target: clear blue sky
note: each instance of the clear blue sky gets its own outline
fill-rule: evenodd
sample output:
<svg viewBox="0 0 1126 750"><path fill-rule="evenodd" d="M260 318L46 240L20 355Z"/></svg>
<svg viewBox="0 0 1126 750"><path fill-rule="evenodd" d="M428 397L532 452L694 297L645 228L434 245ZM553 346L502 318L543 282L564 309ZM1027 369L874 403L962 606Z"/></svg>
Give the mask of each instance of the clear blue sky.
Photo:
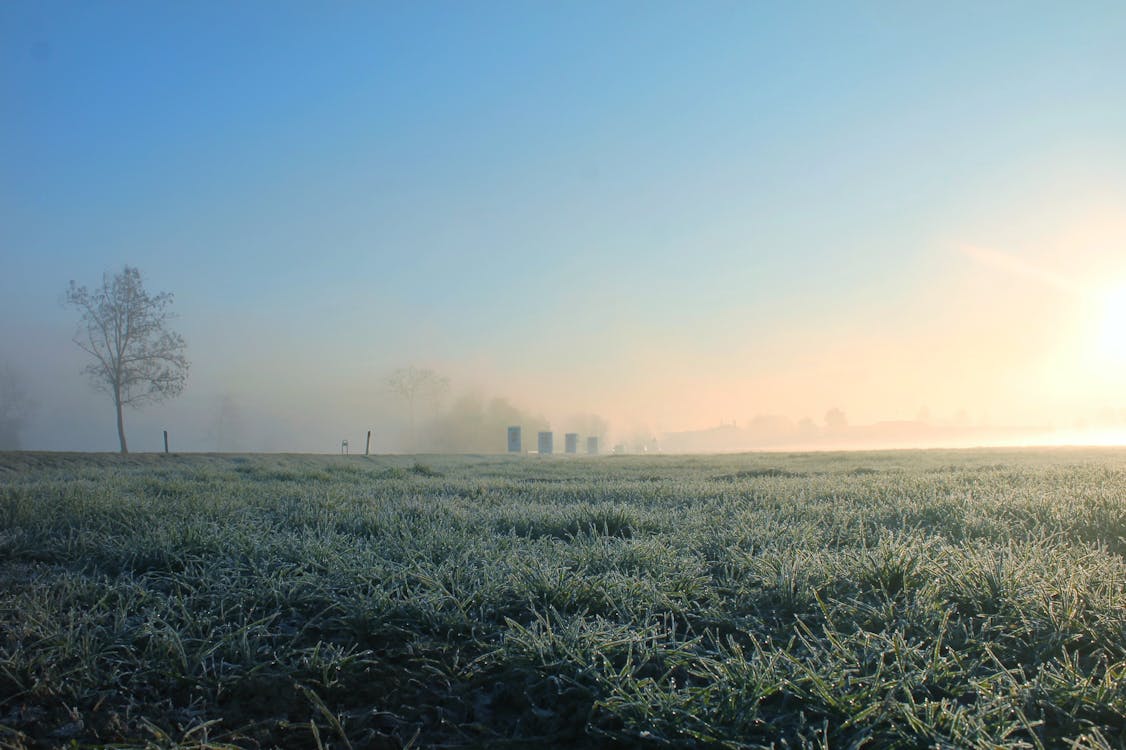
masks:
<svg viewBox="0 0 1126 750"><path fill-rule="evenodd" d="M173 291L195 363L192 384L199 404L228 390L254 390L254 376L340 391L358 405L363 381L412 360L531 403L538 381L563 403L675 428L768 411L775 400L795 418L839 405L869 419L899 417L926 403L937 409L979 408L965 392L942 388L966 363L891 395L870 372L855 388L811 379L802 394L769 390L791 367L833 371L814 354L866 341L881 352L919 329L937 336L928 294L962 287L959 243L989 245L1039 264L1067 255L1051 241L1095 220L1111 227L1077 254L1083 276L1114 266L1126 185L1126 3L1101 3L545 3L10 2L0 5L0 350L38 381L41 369L67 366L74 315L58 303L68 279L93 284L106 269L137 264L153 288ZM668 403L692 382L725 395L731 409L707 399ZM93 402L78 374L51 381Z"/></svg>

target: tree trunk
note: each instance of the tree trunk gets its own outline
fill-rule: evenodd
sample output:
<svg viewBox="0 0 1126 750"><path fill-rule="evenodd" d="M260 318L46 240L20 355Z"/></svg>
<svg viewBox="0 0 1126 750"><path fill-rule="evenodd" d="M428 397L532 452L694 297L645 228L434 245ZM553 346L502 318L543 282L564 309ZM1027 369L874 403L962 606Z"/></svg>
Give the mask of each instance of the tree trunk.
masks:
<svg viewBox="0 0 1126 750"><path fill-rule="evenodd" d="M117 422L117 427L119 438L121 454L127 454L128 450L124 428L123 415L123 408L119 397L115 397L115 403Z"/></svg>
<svg viewBox="0 0 1126 750"><path fill-rule="evenodd" d="M410 447L409 449L411 453L417 452L417 439L415 413L415 406L413 398L409 400L410 437Z"/></svg>

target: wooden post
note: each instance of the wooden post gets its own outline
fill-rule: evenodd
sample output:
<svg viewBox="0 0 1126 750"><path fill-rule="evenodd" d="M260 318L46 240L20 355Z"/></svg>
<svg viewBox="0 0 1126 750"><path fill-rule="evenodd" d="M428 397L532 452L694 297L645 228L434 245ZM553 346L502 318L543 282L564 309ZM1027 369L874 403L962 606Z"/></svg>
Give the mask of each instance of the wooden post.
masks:
<svg viewBox="0 0 1126 750"><path fill-rule="evenodd" d="M168 454L169 452L168 431L164 429L163 433L164 449L164 454Z"/></svg>
<svg viewBox="0 0 1126 750"><path fill-rule="evenodd" d="M367 435L365 447L365 456L368 456L370 452L371 430L367 430Z"/></svg>

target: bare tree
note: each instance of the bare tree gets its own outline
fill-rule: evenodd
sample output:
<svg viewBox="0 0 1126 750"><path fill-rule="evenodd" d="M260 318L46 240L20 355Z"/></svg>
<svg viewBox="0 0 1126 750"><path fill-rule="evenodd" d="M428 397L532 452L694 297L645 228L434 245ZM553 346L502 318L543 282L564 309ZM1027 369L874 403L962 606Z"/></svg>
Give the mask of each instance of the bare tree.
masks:
<svg viewBox="0 0 1126 750"><path fill-rule="evenodd" d="M411 449L416 449L416 403L424 399L436 401L449 389L449 379L428 368L417 368L412 366L395 370L388 379L387 386L407 403L409 413Z"/></svg>
<svg viewBox="0 0 1126 750"><path fill-rule="evenodd" d="M604 439L609 429L609 424L606 419L597 414L591 413L583 413L572 416L567 422L570 431L576 432L582 435Z"/></svg>
<svg viewBox="0 0 1126 750"><path fill-rule="evenodd" d="M166 310L173 300L170 292L151 295L145 291L139 270L126 265L120 273L103 275L102 286L92 291L71 281L66 293L66 301L82 313L74 342L94 359L84 370L95 388L111 395L115 407L121 454L128 453L123 416L123 406L138 408L147 403L159 402L182 393L190 364L184 355L185 344L181 336L167 327L174 315Z"/></svg>
<svg viewBox="0 0 1126 750"><path fill-rule="evenodd" d="M21 446L19 434L27 418L36 406L26 393L23 380L18 372L9 365L0 366L0 450L19 450Z"/></svg>
<svg viewBox="0 0 1126 750"><path fill-rule="evenodd" d="M244 422L241 410L234 396L228 393L222 396L218 404L218 410L210 433L215 439L215 449L221 452L236 452L244 449Z"/></svg>
<svg viewBox="0 0 1126 750"><path fill-rule="evenodd" d="M825 423L829 431L838 432L845 430L848 426L848 421L846 415L841 409L835 407L828 410L825 415Z"/></svg>

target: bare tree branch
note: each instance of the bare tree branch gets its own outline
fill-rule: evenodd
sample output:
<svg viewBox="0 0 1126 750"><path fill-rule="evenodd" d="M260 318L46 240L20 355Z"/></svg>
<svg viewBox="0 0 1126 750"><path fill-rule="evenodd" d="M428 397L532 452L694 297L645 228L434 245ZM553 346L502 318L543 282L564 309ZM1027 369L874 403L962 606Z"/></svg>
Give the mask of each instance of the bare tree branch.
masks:
<svg viewBox="0 0 1126 750"><path fill-rule="evenodd" d="M411 450L417 450L416 419L416 404L419 399L424 399L436 401L448 390L449 384L448 378L430 369L412 366L395 370L388 378L387 384L391 391L403 398L407 405L409 414Z"/></svg>
<svg viewBox="0 0 1126 750"><path fill-rule="evenodd" d="M149 294L145 291L139 270L126 265L119 274L104 273L101 287L93 290L70 281L65 300L81 312L79 328L74 337L77 346L95 359L83 369L94 388L111 395L116 409L121 453L127 452L122 410L125 405L136 407L178 396L184 388L190 364L184 353L186 345L182 337L166 327L174 315L167 310L173 299L170 293Z"/></svg>

